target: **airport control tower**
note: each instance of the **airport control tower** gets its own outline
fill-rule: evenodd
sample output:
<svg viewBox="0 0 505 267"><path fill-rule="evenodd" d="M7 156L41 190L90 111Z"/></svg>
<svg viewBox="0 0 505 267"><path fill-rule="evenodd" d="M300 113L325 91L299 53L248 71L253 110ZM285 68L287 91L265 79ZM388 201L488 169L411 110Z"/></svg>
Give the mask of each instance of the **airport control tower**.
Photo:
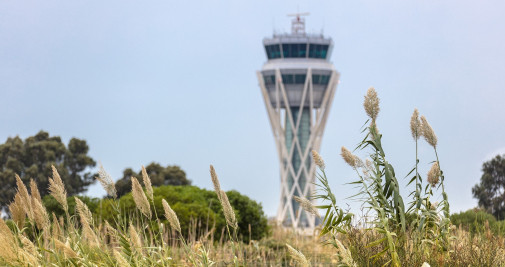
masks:
<svg viewBox="0 0 505 267"><path fill-rule="evenodd" d="M305 29L305 14L293 14L291 34L275 34L270 38L264 38L263 43L268 60L257 74L259 82L276 143L280 162L281 186L280 203L277 214L277 219L283 226L309 230L314 228L317 224L315 216L305 212L293 198L295 196L311 197L315 189L314 185L316 168L312 161L312 150L319 151L325 126L339 79L339 75L330 60L333 43L331 38L326 38L321 34L306 34Z"/></svg>

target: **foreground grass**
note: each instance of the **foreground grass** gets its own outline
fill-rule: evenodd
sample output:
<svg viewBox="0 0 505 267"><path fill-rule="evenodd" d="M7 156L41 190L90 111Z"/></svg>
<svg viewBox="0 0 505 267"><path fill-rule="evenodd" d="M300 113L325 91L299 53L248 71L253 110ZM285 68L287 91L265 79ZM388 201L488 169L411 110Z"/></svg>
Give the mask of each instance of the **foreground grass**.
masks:
<svg viewBox="0 0 505 267"><path fill-rule="evenodd" d="M336 249L323 243L331 240L324 236L320 237L318 230L311 235L302 235L293 230L283 228L272 225L272 232L270 236L257 241L252 241L246 244L233 237L233 227L228 228L230 235L225 235L219 240L213 240L213 229L200 236L190 235L185 238L177 231L177 215L168 213L169 224L162 224L156 214L149 213L149 197L137 189L139 203L139 211L133 220L124 221L119 212L116 217L118 227L112 228L107 220L100 222L92 218L85 204L77 200L77 213L58 218L54 215L49 216L38 198L35 188L31 188L31 193L18 181L19 193L11 206L12 219L7 221L0 220L0 266L7 266L300 266L285 245L290 243L306 260L305 265L320 266L380 266L388 262L387 256L375 260L374 255L384 249L384 245L374 246L368 245L380 236L378 232L365 230L362 223L351 226L346 234L337 234L341 246ZM420 249L414 246L414 240L407 238L397 250L401 266L421 266L425 261L432 266L505 266L505 240L503 236L495 236L485 223L482 232L472 234L456 226L451 227L451 238L448 250L444 251L428 244ZM59 193L65 193L59 188Z"/></svg>
<svg viewBox="0 0 505 267"><path fill-rule="evenodd" d="M355 171L357 179L353 184L360 188L355 197L362 202L366 217L357 222L355 216L339 207L329 185L324 162L317 152L313 150L313 158L320 171L317 175L318 192L309 199L302 197L295 198L308 213L319 216L317 209L326 210L319 229L308 235L273 225L272 234L267 238L246 243L239 240L237 219L228 199L228 194L222 191L214 167L210 165L210 174L217 197L221 205L226 224L222 229L212 228L197 235L198 222L194 222L187 233L183 233L177 216L165 199L161 199L164 214L158 214L154 206L153 188L146 170L142 168L143 189L137 179L132 176L132 195L136 208L134 214L125 214L117 199L114 182L102 167L97 177L111 198L112 207L109 221L94 218L88 207L79 199L75 197L76 213L70 215L65 188L57 170L53 166L53 177L49 179L50 193L66 213L60 217L48 213L42 201L35 182L30 182L30 192L17 175L17 193L9 208L12 219L7 221L0 219L0 266L254 266L497 266L505 266L505 237L494 234L486 221L478 232L468 232L451 224L448 198L444 185L444 175L438 157L436 135L424 116L419 117L418 110L414 111L411 122L411 128L416 147L415 166L407 176L412 175L407 186L415 187L409 195L410 200L404 199L392 164L387 160L376 121L380 109L377 94L372 87L365 97L364 107L372 123L363 131L367 134L356 150L370 149L364 161L343 146L342 157ZM419 173L418 141L422 135L433 148L435 157L425 180ZM320 199L324 204L316 207L312 204L314 199ZM214 239L216 231L221 231L219 240ZM442 200L434 203L437 193Z"/></svg>

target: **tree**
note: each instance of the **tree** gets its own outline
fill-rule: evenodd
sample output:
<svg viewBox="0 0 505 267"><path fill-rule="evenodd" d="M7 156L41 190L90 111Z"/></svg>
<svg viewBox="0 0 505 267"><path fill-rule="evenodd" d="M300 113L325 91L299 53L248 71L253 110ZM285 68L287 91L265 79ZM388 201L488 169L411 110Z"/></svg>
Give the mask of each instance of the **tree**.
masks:
<svg viewBox="0 0 505 267"><path fill-rule="evenodd" d="M9 137L4 144L0 144L0 205L3 209L13 199L16 192L16 185L15 174L19 175L24 183L28 184L31 178L35 181L42 197L48 194L49 179L52 175L51 165L54 165L58 171L69 195L74 195L85 191L90 184L94 181L92 174L85 171L90 167L95 166L95 161L87 155L89 148L85 140L74 138L70 140L67 148L59 136L49 136L49 133L41 131L34 136L29 137L24 140L17 136L13 138Z"/></svg>
<svg viewBox="0 0 505 267"><path fill-rule="evenodd" d="M191 181L186 178L186 174L180 167L175 165L171 166L164 167L157 163L153 162L146 166L146 171L149 176L151 180L152 186L173 185L190 185ZM141 171L136 173L133 169L128 168L123 171L123 177L116 182L116 187L118 198L130 192L132 187L131 182L131 176L136 177L143 186L142 177Z"/></svg>
<svg viewBox="0 0 505 267"><path fill-rule="evenodd" d="M491 160L484 163L482 168L483 174L480 181L480 184L476 184L472 189L473 196L478 199L478 204L488 212L494 215L497 219L501 220L505 218L505 155L502 156L498 155Z"/></svg>

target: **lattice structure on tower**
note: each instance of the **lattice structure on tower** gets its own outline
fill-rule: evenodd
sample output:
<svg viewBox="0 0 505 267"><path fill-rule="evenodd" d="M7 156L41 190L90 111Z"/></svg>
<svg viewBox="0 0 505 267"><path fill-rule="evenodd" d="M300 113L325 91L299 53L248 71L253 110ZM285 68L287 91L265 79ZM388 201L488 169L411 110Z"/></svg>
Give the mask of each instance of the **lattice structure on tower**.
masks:
<svg viewBox="0 0 505 267"><path fill-rule="evenodd" d="M305 33L305 22L298 13L293 21L291 34L275 35L271 38L265 38L263 42L268 60L257 74L259 83L270 121L277 148L280 164L281 187L280 202L276 219L285 226L306 229L312 229L318 224L316 217L304 211L292 197L297 196L303 196L308 198L313 194L315 189L314 185L316 168L312 161L311 150L319 151L326 123L339 80L339 74L329 60L333 44L332 40L321 35L310 35Z"/></svg>

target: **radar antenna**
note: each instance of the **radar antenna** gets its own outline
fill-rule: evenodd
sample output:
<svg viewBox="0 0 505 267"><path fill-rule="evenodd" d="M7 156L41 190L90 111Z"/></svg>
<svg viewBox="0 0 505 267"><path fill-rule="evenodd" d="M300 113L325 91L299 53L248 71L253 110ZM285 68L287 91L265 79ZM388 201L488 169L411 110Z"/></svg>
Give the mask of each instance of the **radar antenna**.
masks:
<svg viewBox="0 0 505 267"><path fill-rule="evenodd" d="M292 34L295 35L305 35L305 18L301 17L303 16L307 16L311 14L307 12L303 12L305 13L300 13L288 14L287 16L291 17L295 17L292 21Z"/></svg>

